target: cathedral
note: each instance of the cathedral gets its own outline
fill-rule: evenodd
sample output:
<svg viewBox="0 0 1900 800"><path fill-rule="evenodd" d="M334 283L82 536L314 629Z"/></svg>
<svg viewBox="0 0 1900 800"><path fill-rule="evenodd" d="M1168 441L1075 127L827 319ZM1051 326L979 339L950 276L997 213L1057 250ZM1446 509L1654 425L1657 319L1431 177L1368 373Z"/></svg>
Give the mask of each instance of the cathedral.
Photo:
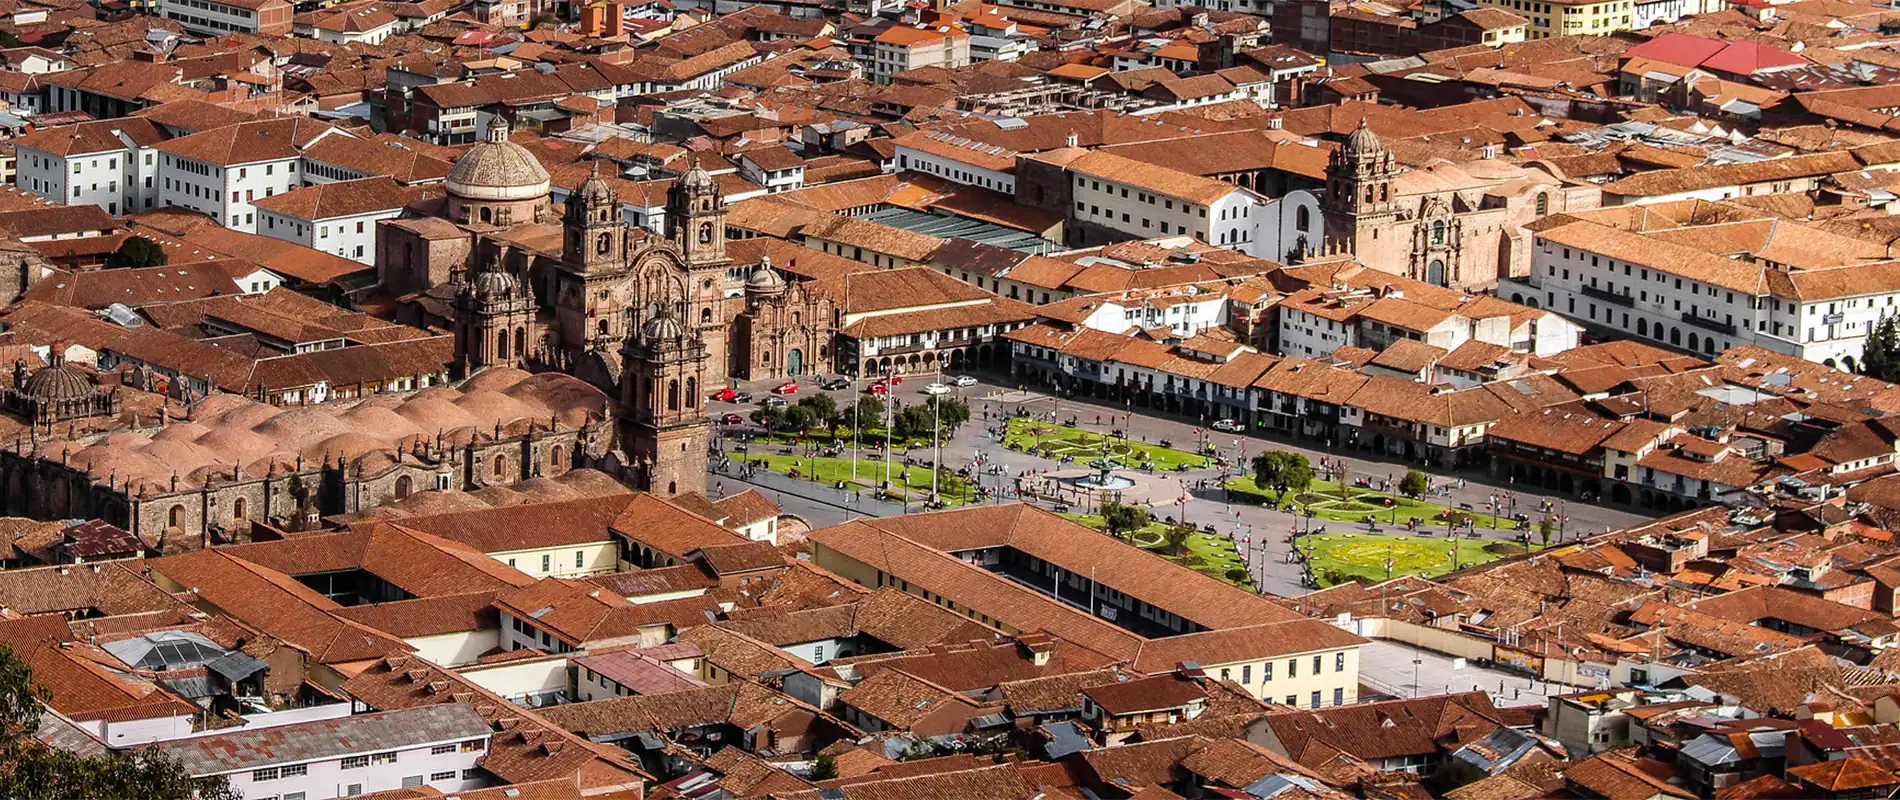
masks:
<svg viewBox="0 0 1900 800"><path fill-rule="evenodd" d="M728 254L724 199L715 177L695 164L668 187L662 236L626 223L620 197L597 164L557 213L551 201L551 176L530 150L510 140L507 124L497 117L484 140L459 158L445 179L445 199L382 225L377 265L384 288L410 305L439 308L439 319L455 332L455 368L459 376L498 366L573 374L618 398L617 441L631 485L665 495L705 490L705 458L710 442L707 396L736 380L786 377L833 370L831 339L842 312L815 283L787 281L763 256L747 266Z"/></svg>

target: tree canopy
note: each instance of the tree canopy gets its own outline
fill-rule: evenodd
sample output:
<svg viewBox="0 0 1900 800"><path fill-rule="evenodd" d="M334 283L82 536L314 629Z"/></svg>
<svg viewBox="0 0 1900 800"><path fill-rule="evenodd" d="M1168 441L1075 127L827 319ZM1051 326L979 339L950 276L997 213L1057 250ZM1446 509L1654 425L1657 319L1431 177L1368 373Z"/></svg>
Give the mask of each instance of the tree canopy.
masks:
<svg viewBox="0 0 1900 800"><path fill-rule="evenodd" d="M1285 451L1269 451L1256 456L1252 462L1256 486L1276 489L1282 501L1288 491L1303 492L1312 484L1313 472L1310 462L1304 455Z"/></svg>
<svg viewBox="0 0 1900 800"><path fill-rule="evenodd" d="M1103 505L1102 512L1108 532L1117 538L1126 539L1136 531L1149 524L1152 516L1145 508L1111 501Z"/></svg>
<svg viewBox="0 0 1900 800"><path fill-rule="evenodd" d="M161 245L151 240L135 235L127 238L109 258L109 265L118 268L139 268L167 265L168 256Z"/></svg>
<svg viewBox="0 0 1900 800"><path fill-rule="evenodd" d="M1857 365L1858 371L1862 374L1889 382L1900 382L1900 315L1889 314L1882 317L1866 338L1862 355Z"/></svg>
<svg viewBox="0 0 1900 800"><path fill-rule="evenodd" d="M1401 493L1416 498L1423 497L1429 490L1429 479L1422 471L1415 469L1410 469L1401 480L1399 487Z"/></svg>

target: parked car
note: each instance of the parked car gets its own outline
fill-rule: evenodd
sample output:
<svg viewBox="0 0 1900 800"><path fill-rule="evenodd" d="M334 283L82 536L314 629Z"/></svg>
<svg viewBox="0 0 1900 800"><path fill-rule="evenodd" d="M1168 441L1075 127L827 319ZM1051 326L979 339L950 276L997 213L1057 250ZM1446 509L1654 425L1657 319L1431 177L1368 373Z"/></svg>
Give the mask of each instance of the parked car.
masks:
<svg viewBox="0 0 1900 800"><path fill-rule="evenodd" d="M964 375L962 376L957 376L951 380L953 385L960 388L973 386L977 384L977 380L973 376Z"/></svg>
<svg viewBox="0 0 1900 800"><path fill-rule="evenodd" d="M924 387L924 393L934 396L947 394L951 391L950 387L940 383L930 383Z"/></svg>
<svg viewBox="0 0 1900 800"><path fill-rule="evenodd" d="M772 391L776 394L790 394L798 392L800 388L799 384L795 381L787 381L775 387Z"/></svg>
<svg viewBox="0 0 1900 800"><path fill-rule="evenodd" d="M839 390L851 388L852 382L849 378L839 377L825 381L820 387L825 390Z"/></svg>
<svg viewBox="0 0 1900 800"><path fill-rule="evenodd" d="M712 395L710 399L723 402L733 402L736 398L738 393L736 389L732 387L725 387Z"/></svg>
<svg viewBox="0 0 1900 800"><path fill-rule="evenodd" d="M782 397L778 396L770 396L764 402L764 406L768 408L784 408L790 406L789 401Z"/></svg>
<svg viewBox="0 0 1900 800"><path fill-rule="evenodd" d="M731 402L742 404L750 403L754 400L752 393L745 391L738 391L733 398Z"/></svg>
<svg viewBox="0 0 1900 800"><path fill-rule="evenodd" d="M722 422L729 425L741 424L745 422L745 417L737 413L727 413L721 419Z"/></svg>
<svg viewBox="0 0 1900 800"><path fill-rule="evenodd" d="M1238 432L1243 430L1243 426L1238 422L1228 419L1221 419L1214 422L1211 427L1215 430L1226 432Z"/></svg>
<svg viewBox="0 0 1900 800"><path fill-rule="evenodd" d="M882 395L889 393L889 386L883 383L879 383L877 384L873 384L868 390L871 394Z"/></svg>
<svg viewBox="0 0 1900 800"><path fill-rule="evenodd" d="M903 380L901 376L897 375L891 375L879 380L880 383L888 385L897 385L902 384Z"/></svg>

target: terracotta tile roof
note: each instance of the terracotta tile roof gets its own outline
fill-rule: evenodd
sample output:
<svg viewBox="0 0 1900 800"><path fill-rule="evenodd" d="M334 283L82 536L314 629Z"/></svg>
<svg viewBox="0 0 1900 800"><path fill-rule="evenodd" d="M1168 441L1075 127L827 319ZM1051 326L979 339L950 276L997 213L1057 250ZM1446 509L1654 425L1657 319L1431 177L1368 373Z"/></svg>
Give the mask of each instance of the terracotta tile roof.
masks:
<svg viewBox="0 0 1900 800"><path fill-rule="evenodd" d="M206 550L170 556L147 562L153 571L208 604L250 626L303 650L321 664L374 660L393 653L407 653L411 648L400 640L329 613L342 607L284 574L221 552Z"/></svg>
<svg viewBox="0 0 1900 800"><path fill-rule="evenodd" d="M141 148L154 146L166 141L166 134L149 120L141 117L130 117L42 129L12 139L14 146L31 148L57 156L66 156L107 152L128 149L121 135Z"/></svg>
<svg viewBox="0 0 1900 800"><path fill-rule="evenodd" d="M1033 158L1082 174L1116 181L1203 206L1210 205L1236 192L1245 191L1229 183L1139 161L1102 150L1081 152L1062 150L1039 155Z"/></svg>
<svg viewBox="0 0 1900 800"><path fill-rule="evenodd" d="M216 165L231 166L273 160L298 159L302 150L316 142L320 138L339 131L332 126L300 117L292 117L243 123L184 136L159 144L158 148L166 153Z"/></svg>
<svg viewBox="0 0 1900 800"><path fill-rule="evenodd" d="M778 800L873 800L941 800L945 798L984 798L988 800L1031 800L1045 795L1027 781L1023 769L1013 762L956 771L910 776L883 778L874 773L869 780L833 781L835 794L827 790L815 790L777 795Z"/></svg>

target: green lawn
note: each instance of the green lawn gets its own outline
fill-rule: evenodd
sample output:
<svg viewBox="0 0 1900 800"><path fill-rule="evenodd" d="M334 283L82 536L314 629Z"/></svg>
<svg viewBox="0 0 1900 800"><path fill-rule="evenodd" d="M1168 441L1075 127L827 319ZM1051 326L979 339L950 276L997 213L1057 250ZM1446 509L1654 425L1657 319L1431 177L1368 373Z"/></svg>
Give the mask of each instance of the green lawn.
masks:
<svg viewBox="0 0 1900 800"><path fill-rule="evenodd" d="M813 444L850 448L853 441L851 430L841 427L835 431L813 430L800 435L779 432L765 433L756 433L749 439L733 437L729 440L735 442L744 441L755 447L803 446ZM859 434L857 441L861 451L868 451L884 441L884 431L880 428L868 428ZM931 446L928 438L914 438L908 443L911 447L922 448ZM891 443L894 448L901 450L907 445L904 437L893 437ZM945 438L946 443L952 438L947 434Z"/></svg>
<svg viewBox="0 0 1900 800"><path fill-rule="evenodd" d="M1009 421L1005 444L1025 451L1044 447L1049 457L1071 456L1076 464L1083 464L1101 457L1106 443L1114 461L1119 465L1126 461L1127 467L1134 468L1151 461L1158 471L1169 471L1180 465L1195 468L1207 467L1210 462L1208 458L1191 452L1121 439L1069 426L1056 425L1018 417Z"/></svg>
<svg viewBox="0 0 1900 800"><path fill-rule="evenodd" d="M1251 575L1236 583L1227 576L1229 569L1246 569L1245 562L1234 541L1226 536L1196 532L1185 542L1188 552L1184 556L1159 552L1165 544L1165 536L1169 526L1159 522L1152 522L1132 535L1132 544L1213 577L1251 590L1254 586ZM1063 517L1098 530L1103 530L1107 526L1100 515L1073 513L1063 513Z"/></svg>
<svg viewBox="0 0 1900 800"><path fill-rule="evenodd" d="M1308 506L1316 511L1316 518L1358 524L1367 514L1375 514L1380 525L1402 525L1411 517L1419 517L1443 531L1444 525L1443 514L1452 509L1440 504L1353 487L1343 497L1338 484L1315 479L1305 493L1289 493L1288 499L1301 507L1301 514ZM1259 488L1250 476L1230 478L1224 486L1235 495L1235 499L1261 504L1271 503L1280 496L1277 490ZM1479 528L1514 529L1517 523L1507 518L1495 518L1489 514L1458 509L1459 513L1468 514ZM1385 505L1384 500L1392 500L1394 505Z"/></svg>
<svg viewBox="0 0 1900 800"><path fill-rule="evenodd" d="M788 474L795 468L800 479L811 480L828 485L844 482L848 488L853 485L870 490L885 479L884 460L867 457L858 458L854 485L852 459L752 453L740 459L747 463L758 464L771 471ZM899 459L891 464L897 490L907 490L908 500L928 499L931 486L931 470L926 466L905 467ZM972 489L967 482L946 469L938 477L938 492L947 504L956 505L967 501L966 493Z"/></svg>
<svg viewBox="0 0 1900 800"><path fill-rule="evenodd" d="M1436 576L1463 567L1487 562L1522 552L1522 546L1512 542L1343 533L1330 533L1300 538L1301 551L1312 546L1311 566L1322 587L1359 577L1381 582L1388 577L1385 560L1393 560L1389 576L1414 575Z"/></svg>

